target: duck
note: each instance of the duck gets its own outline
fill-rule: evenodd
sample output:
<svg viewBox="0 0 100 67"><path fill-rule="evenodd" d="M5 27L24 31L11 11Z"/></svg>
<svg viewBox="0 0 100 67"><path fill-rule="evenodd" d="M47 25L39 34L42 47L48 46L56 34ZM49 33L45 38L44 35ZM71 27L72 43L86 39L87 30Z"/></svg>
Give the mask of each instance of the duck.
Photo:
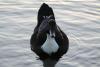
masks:
<svg viewBox="0 0 100 67"><path fill-rule="evenodd" d="M48 4L44 3L43 3L38 11L37 22L37 24L31 37L30 41L31 49L35 54L39 56L39 59L43 62L43 66L46 67L55 67L55 66L61 57L68 52L69 46L69 40L67 36L60 28L57 24L55 18L53 10Z"/></svg>

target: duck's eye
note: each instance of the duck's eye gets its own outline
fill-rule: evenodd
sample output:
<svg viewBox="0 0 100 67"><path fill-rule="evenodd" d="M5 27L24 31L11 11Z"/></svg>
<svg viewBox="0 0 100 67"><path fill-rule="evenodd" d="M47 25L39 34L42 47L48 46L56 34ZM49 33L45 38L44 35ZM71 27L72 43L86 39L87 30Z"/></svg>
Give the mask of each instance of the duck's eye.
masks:
<svg viewBox="0 0 100 67"><path fill-rule="evenodd" d="M48 18L48 16L45 17Z"/></svg>
<svg viewBox="0 0 100 67"><path fill-rule="evenodd" d="M43 16L44 20L46 17L47 16Z"/></svg>
<svg viewBox="0 0 100 67"><path fill-rule="evenodd" d="M43 16L44 19L50 17L48 16Z"/></svg>

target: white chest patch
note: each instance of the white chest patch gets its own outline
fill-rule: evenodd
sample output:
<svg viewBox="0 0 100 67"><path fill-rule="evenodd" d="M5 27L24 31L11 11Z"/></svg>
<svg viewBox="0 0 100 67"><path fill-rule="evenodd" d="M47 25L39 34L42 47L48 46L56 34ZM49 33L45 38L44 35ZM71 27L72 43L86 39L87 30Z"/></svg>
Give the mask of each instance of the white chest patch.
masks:
<svg viewBox="0 0 100 67"><path fill-rule="evenodd" d="M59 47L54 38L53 38L48 34L47 33L47 38L44 44L41 46L42 50L50 55L52 53L58 52L57 51Z"/></svg>

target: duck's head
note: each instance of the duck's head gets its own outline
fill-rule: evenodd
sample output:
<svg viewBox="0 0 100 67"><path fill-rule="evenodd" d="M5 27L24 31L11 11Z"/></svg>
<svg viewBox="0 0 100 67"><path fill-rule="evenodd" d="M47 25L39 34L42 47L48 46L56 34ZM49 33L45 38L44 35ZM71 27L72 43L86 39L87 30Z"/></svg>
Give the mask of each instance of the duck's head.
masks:
<svg viewBox="0 0 100 67"><path fill-rule="evenodd" d="M38 24L37 23L38 27L42 22L44 20L51 15L52 15L52 19L55 19L54 14L52 8L47 5L48 4L43 3L40 8L38 12L38 18L37 16Z"/></svg>
<svg viewBox="0 0 100 67"><path fill-rule="evenodd" d="M50 34L50 36L54 37L55 35L56 24L54 14L52 8L47 5L48 4L43 3L38 12L38 25L37 23L38 31L38 36L40 33L44 33L45 31L46 34Z"/></svg>

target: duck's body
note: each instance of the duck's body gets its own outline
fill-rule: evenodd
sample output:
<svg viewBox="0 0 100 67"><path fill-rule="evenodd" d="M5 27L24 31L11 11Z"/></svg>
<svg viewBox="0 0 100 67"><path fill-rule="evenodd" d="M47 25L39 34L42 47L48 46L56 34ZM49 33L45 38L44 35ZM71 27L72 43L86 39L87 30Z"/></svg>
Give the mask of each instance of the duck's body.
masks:
<svg viewBox="0 0 100 67"><path fill-rule="evenodd" d="M69 42L67 37L64 32L60 29L58 25L56 24L55 19L52 8L47 5L48 4L43 4L39 10L38 15L38 23L35 29L34 28L34 32L31 38L31 50L35 52L40 58L44 63L44 67L46 67L49 58L49 60L51 60L55 61L54 65L52 64L53 66L52 67L56 64L56 63L63 55L64 54L67 52L69 46Z"/></svg>

